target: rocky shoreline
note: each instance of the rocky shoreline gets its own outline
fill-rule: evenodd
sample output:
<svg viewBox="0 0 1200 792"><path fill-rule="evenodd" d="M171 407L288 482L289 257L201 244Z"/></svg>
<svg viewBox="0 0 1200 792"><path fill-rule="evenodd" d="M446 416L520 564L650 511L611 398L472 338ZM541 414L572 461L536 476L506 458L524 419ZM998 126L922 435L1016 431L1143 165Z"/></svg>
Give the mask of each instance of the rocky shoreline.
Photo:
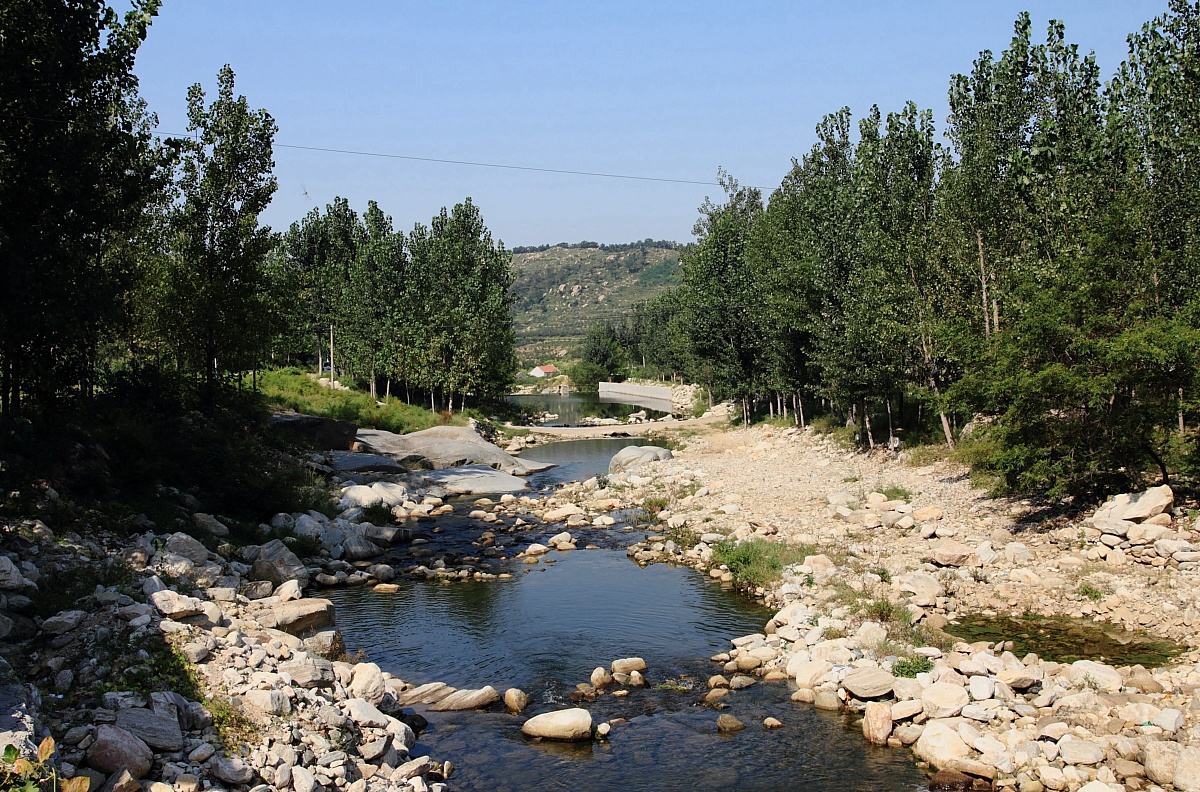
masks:
<svg viewBox="0 0 1200 792"><path fill-rule="evenodd" d="M1117 497L1091 518L1038 531L1021 522L1029 504L989 500L970 490L949 464L918 468L846 452L812 433L767 428L729 433L696 442L678 458L566 487L554 495L559 510L578 509L577 524L612 506L645 509L657 533L627 550L635 561L684 563L732 586L735 572L713 559L716 546L756 540L800 546L800 555L771 586L743 586L748 593L780 609L761 633L734 639L730 651L712 658L721 666L704 701L718 707L740 675L790 682L795 700L860 716L864 737L870 742L911 749L939 789L1104 790L1200 790L1200 671L1194 646L1163 668L1117 667L1092 659L1053 663L1032 653L1014 654L1011 641L960 641L942 629L971 612L1087 616L1190 643L1200 611L1188 579L1193 574L1192 517L1173 505L1169 489ZM941 495L939 503L846 485L873 475L905 478L916 490ZM832 485L802 508L780 473ZM757 478L763 492L779 491L782 503L750 504L741 481ZM1128 555L1159 558L1152 577L1112 548L1141 547Z"/></svg>

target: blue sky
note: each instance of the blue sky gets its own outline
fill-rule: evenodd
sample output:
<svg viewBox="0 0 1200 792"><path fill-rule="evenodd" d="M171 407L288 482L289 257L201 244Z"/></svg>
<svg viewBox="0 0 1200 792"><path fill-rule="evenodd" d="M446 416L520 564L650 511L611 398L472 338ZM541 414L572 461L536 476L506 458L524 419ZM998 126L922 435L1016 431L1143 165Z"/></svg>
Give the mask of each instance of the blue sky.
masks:
<svg viewBox="0 0 1200 792"><path fill-rule="evenodd" d="M979 50L1004 48L1019 10L1030 10L1039 39L1049 18L1065 19L1069 38L1096 54L1107 76L1125 55L1125 36L1165 9L1167 0L1082 0L855 2L520 2L385 2L381 0L166 0L136 63L143 93L166 131L183 130L186 87L198 81L211 88L221 64L233 64L241 93L277 118L279 143L710 181L721 165L743 182L771 189L813 141L813 127L823 114L846 104L859 115L874 102L886 111L912 99L945 119L948 76L968 69ZM494 234L510 245L586 239L613 243L648 237L688 240L698 205L718 188L519 172L277 149L278 192L264 219L279 228L340 194L361 210L372 197L404 228L469 195L480 205Z"/></svg>

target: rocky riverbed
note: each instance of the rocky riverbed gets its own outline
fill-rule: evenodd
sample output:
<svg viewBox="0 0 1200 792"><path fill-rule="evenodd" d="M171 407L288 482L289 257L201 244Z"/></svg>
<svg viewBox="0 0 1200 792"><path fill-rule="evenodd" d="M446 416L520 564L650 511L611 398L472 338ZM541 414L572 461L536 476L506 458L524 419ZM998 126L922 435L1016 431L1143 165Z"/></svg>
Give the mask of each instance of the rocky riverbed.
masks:
<svg viewBox="0 0 1200 792"><path fill-rule="evenodd" d="M515 687L455 687L427 678L412 682L345 652L330 600L305 594L323 587L371 587L381 596L397 590L400 577L459 585L496 585L578 549L622 546L639 565L666 562L696 567L719 584L738 587L775 609L760 631L734 637L703 683L657 681L708 711L713 734L738 735L749 711L767 733L787 725L772 712L745 709L766 681L788 686L793 702L854 719L867 742L908 752L934 772L933 788L1010 788L1026 790L1200 789L1200 710L1193 703L1200 676L1191 642L1196 615L1194 524L1167 489L1118 497L1087 519L1042 524L1029 519L1030 504L988 499L969 487L961 471L945 463L924 467L849 453L808 432L757 429L704 434L677 455L653 447L627 448L613 459L609 471L539 497L508 492L464 501L423 470L388 468L372 454L316 460L334 480L341 512L280 514L259 527L260 544L233 546L219 517L196 513L186 528L166 533L61 535L40 519L9 522L0 561L3 619L13 742L54 734L61 775L90 778L92 788L133 789L442 789L455 770L415 743L431 712L480 709L522 711L530 698ZM1006 614L1099 619L1121 644L1119 625L1171 640L1181 654L1162 667L1113 665L1081 645L1079 659L1061 662L1022 650L1003 634L968 643L952 636L959 627ZM626 719L613 704L646 683L643 668L597 657L604 662L571 693L583 713L564 705L538 714L526 735L603 741ZM747 583L729 552L760 541L787 545L777 580ZM86 589L50 612L45 593L84 579ZM778 745L797 738L784 727Z"/></svg>
<svg viewBox="0 0 1200 792"><path fill-rule="evenodd" d="M1193 630L1200 613L1193 571L1194 519L1163 489L1117 497L1094 515L1077 521L1033 522L1028 503L989 499L969 486L964 472L947 463L923 467L846 452L819 436L794 430L758 429L706 436L675 458L563 489L552 507L581 525L606 508L649 505L660 533L628 550L640 564L667 561L695 566L732 585L736 571L720 564L715 550L754 541L786 543L795 557L774 583L748 589L780 610L761 633L741 637L714 659L720 672L709 681L713 703L732 695L731 674L790 680L798 700L859 715L866 740L911 749L919 761L939 770L934 784L1039 790L1200 789L1200 714L1194 693L1200 682ZM1163 668L1115 667L1100 657L1063 663L1013 653L1004 639L966 643L947 633L961 617L1007 613L1086 617L1176 640L1185 651Z"/></svg>

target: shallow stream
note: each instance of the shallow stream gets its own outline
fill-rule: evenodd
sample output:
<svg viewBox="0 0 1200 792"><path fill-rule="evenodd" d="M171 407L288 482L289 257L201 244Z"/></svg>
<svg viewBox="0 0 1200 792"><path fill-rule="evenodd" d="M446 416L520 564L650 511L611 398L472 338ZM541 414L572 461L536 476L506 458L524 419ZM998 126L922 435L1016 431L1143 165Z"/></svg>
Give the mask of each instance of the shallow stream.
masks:
<svg viewBox="0 0 1200 792"><path fill-rule="evenodd" d="M698 705L708 676L721 670L707 658L729 648L730 638L761 630L771 612L689 569L662 565L640 568L619 549L643 534L619 525L607 530L573 531L582 540L608 548L552 553L536 566L504 562L512 580L445 583L405 581L394 594L347 588L330 593L346 644L409 682L441 681L456 687L519 687L531 694L531 705L523 716L510 716L497 707L481 712L421 713L431 721L417 748L456 765L450 785L457 790L831 790L913 790L925 782L906 751L870 747L844 717L790 702L787 684L761 682L726 697L728 712L746 723L746 730L726 736L715 732L716 710ZM634 654L647 660L649 685L622 698L606 695L585 703L595 722L623 717L606 742L566 744L532 742L520 734L520 723L529 715L573 705L569 694L598 666ZM563 442L530 449L529 456L561 464L534 483L541 487L603 473L611 456L629 440ZM454 517L423 547L469 548L469 537L495 527ZM784 722L784 728L768 732L760 723L768 714ZM543 539L561 527L537 526L531 535Z"/></svg>

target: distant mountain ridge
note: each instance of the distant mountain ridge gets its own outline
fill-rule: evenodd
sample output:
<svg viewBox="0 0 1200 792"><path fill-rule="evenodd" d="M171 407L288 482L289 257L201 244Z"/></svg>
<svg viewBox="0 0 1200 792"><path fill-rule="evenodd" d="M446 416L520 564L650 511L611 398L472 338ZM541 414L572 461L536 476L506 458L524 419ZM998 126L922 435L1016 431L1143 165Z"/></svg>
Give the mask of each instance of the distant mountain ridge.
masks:
<svg viewBox="0 0 1200 792"><path fill-rule="evenodd" d="M555 357L564 349L572 351L590 324L603 319L619 317L634 303L651 299L672 286L677 281L679 256L683 245L671 241L646 239L640 242L613 244L589 242L513 247L515 321L518 343L527 355Z"/></svg>

